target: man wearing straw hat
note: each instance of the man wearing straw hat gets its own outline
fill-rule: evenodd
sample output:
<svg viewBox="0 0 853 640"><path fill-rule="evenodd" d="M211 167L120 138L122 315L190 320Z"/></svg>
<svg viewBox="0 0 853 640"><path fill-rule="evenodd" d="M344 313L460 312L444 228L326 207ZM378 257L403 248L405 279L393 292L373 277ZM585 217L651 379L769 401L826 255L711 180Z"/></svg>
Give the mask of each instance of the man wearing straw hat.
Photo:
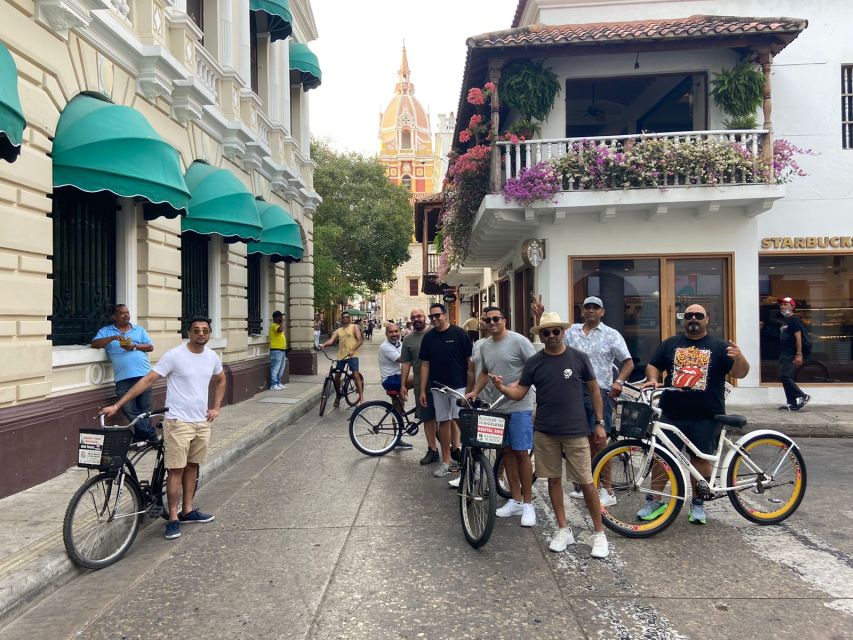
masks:
<svg viewBox="0 0 853 640"><path fill-rule="evenodd" d="M562 322L558 313L544 312L539 323L530 330L539 335L546 347L527 361L517 383L505 387L501 376L490 376L495 387L511 400L521 400L528 392L531 386L536 385L537 408L534 424L534 448L536 452L536 475L548 479L549 495L559 527L550 544L551 551L561 552L575 542L565 514L562 481L562 456L566 461L566 475L580 486L596 532L590 539L593 558L606 558L609 554L609 546L604 533L599 496L593 484L590 456L589 432L584 403L584 386L588 390L597 420L594 437L600 440L607 438L603 426L603 403L592 365L586 354L564 344L564 332L571 324Z"/></svg>

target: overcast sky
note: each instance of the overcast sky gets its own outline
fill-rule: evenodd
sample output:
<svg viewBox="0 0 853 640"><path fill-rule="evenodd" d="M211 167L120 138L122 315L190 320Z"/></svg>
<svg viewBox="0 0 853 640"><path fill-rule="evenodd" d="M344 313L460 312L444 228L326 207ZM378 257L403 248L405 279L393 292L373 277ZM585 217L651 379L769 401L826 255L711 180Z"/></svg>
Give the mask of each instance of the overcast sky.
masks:
<svg viewBox="0 0 853 640"><path fill-rule="evenodd" d="M379 116L393 97L404 39L416 97L430 113L434 131L439 113L456 111L460 93L468 36L510 28L517 0L339 0L312 0L312 7L320 37L309 45L319 58L323 76L322 86L310 91L310 127L312 135L330 139L337 150L351 150L370 155L377 153Z"/></svg>

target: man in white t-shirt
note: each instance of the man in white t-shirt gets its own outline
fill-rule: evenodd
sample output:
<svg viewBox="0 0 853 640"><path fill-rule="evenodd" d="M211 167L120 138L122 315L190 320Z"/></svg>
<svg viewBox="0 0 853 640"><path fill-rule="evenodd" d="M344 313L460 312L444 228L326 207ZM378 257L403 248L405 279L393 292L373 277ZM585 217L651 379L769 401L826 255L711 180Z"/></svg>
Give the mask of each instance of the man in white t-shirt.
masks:
<svg viewBox="0 0 853 640"><path fill-rule="evenodd" d="M133 386L116 404L102 409L101 413L110 416L115 415L123 405L152 387L161 377L167 380L166 404L168 408L164 425L165 463L168 473L166 485L169 517L165 532L166 540L180 537L180 523L202 523L214 520L214 516L192 508L199 468L207 459L211 422L219 415L226 388L226 379L219 356L206 346L211 334L210 320L202 318L194 318L191 323L189 341L166 352L149 373ZM215 384L213 406L208 408L208 391L211 378ZM178 497L182 489L182 508L180 515L177 509Z"/></svg>
<svg viewBox="0 0 853 640"><path fill-rule="evenodd" d="M388 323L385 330L386 340L379 346L378 360L381 382L382 386L392 399L392 404L397 408L401 415L405 414L404 402L400 396L401 385L405 384L407 388L412 388L412 380L401 381L401 366L400 361L402 343L400 328L396 323ZM401 438L395 448L408 450L412 449L413 445Z"/></svg>

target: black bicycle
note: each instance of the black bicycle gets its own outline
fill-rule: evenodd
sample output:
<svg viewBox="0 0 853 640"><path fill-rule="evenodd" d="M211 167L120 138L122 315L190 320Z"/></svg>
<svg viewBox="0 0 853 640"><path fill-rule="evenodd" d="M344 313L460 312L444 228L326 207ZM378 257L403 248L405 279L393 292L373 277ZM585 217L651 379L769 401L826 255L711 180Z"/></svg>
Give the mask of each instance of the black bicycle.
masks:
<svg viewBox="0 0 853 640"><path fill-rule="evenodd" d="M104 425L104 415L100 416L100 429L80 429L78 448L78 466L101 472L90 477L77 489L66 510L63 525L63 540L69 558L78 566L96 570L114 564L128 552L140 528L143 515L147 513L151 518L168 517L165 489L166 474L163 440L132 443L134 425L141 419L161 416L168 410L164 408L143 413L126 426L109 427ZM145 456L153 452L155 457L151 480L140 479L136 467Z"/></svg>
<svg viewBox="0 0 853 640"><path fill-rule="evenodd" d="M361 377L361 373L350 371L347 361L341 361L331 358L321 347L319 350L331 363L329 371L323 385L319 407L319 415L323 416L329 399L334 392L335 399L334 406L338 406L342 397L349 406L356 406L358 402L358 393L355 376ZM340 362L344 363L343 367L338 368Z"/></svg>
<svg viewBox="0 0 853 640"><path fill-rule="evenodd" d="M418 434L422 423L416 416L416 405L409 410L405 411L396 392L385 392L391 397L392 402L381 400L367 402L359 406L352 414L349 421L349 434L352 444L362 453L369 456L382 456L391 451L396 447L403 435L414 436Z"/></svg>

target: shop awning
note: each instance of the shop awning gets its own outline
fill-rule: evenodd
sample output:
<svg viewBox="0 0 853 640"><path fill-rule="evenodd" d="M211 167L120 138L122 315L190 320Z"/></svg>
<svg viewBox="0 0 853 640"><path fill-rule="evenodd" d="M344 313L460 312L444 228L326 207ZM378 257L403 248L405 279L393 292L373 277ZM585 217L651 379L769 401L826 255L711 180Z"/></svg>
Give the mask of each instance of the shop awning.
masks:
<svg viewBox="0 0 853 640"><path fill-rule="evenodd" d="M108 191L123 197L140 197L156 205L157 215L176 217L188 208L190 194L181 171L178 152L161 138L141 113L129 107L119 105L87 95L78 95L68 103L59 118L52 150L54 188L71 186L86 192Z"/></svg>
<svg viewBox="0 0 853 640"><path fill-rule="evenodd" d="M304 91L315 88L321 84L322 76L317 56L313 53L307 45L295 42L292 39L289 46L290 66L291 71L296 71L299 75L299 81L303 86Z"/></svg>
<svg viewBox="0 0 853 640"><path fill-rule="evenodd" d="M284 40L292 33L292 16L289 7L289 0L250 0L250 11L265 13L267 21L267 29L270 34L271 41Z"/></svg>
<svg viewBox="0 0 853 640"><path fill-rule="evenodd" d="M18 92L17 79L17 70L14 60L6 47L0 42L0 158L12 163L19 155L21 148L23 131L26 126Z"/></svg>
<svg viewBox="0 0 853 640"><path fill-rule="evenodd" d="M259 253L270 256L275 261L295 262L302 259L304 250L299 226L286 210L276 205L262 201L255 201L257 210L263 228L261 242L249 242L247 250L249 254Z"/></svg>
<svg viewBox="0 0 853 640"><path fill-rule="evenodd" d="M219 234L226 242L245 241L261 241L262 228L253 196L239 180L230 171L214 167L204 162L194 161L184 175L191 195L187 216L181 220L182 231L191 231L202 234Z"/></svg>

